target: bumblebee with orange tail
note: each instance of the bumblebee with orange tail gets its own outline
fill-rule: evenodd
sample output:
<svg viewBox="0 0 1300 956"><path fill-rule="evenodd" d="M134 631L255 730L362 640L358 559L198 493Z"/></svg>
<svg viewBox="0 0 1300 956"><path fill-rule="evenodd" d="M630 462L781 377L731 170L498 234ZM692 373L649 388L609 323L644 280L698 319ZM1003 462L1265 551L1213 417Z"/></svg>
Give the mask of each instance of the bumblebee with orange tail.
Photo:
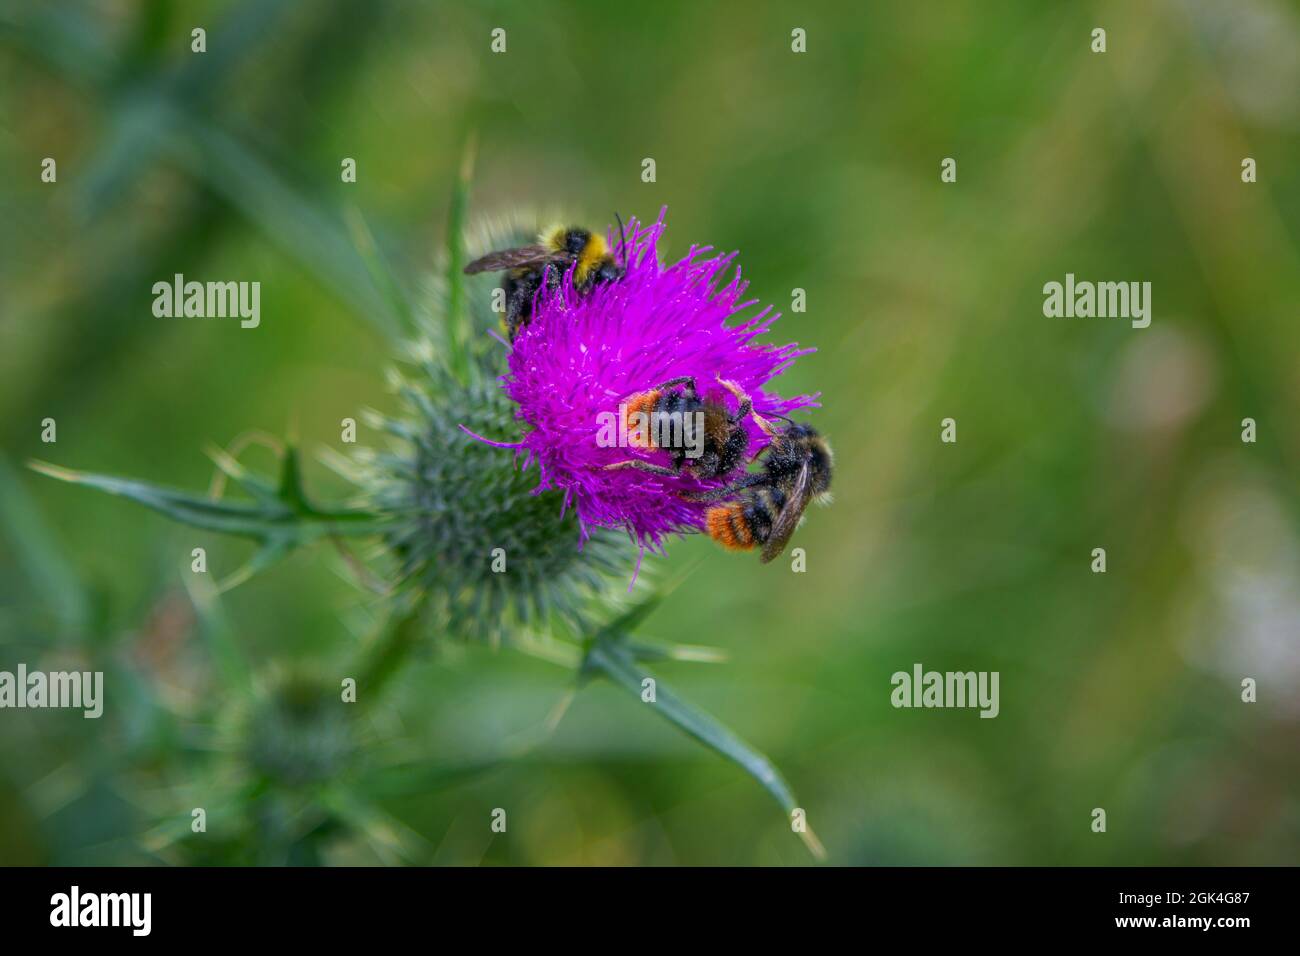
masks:
<svg viewBox="0 0 1300 956"><path fill-rule="evenodd" d="M770 562L783 552L810 500L828 501L833 459L831 447L818 432L808 425L791 423L780 431L755 414L755 420L772 437L761 472L749 474L719 489L686 497L703 502L724 501L706 512L706 527L709 535L729 550L749 550L761 546L761 562Z"/></svg>
<svg viewBox="0 0 1300 956"><path fill-rule="evenodd" d="M742 422L752 413L752 402L734 382L719 378L717 382L737 399L738 409L732 414L721 401L700 396L693 377L682 376L630 397L621 405L626 431L634 447L667 451L671 454L672 468L636 459L605 465L606 469L630 468L667 476L689 473L698 478L716 478L728 475L744 464L749 439Z"/></svg>
<svg viewBox="0 0 1300 956"><path fill-rule="evenodd" d="M598 285L620 279L625 271L610 251L604 236L580 227L560 227L545 230L535 244L492 252L469 263L464 269L465 274L502 271L507 272L501 285L505 292L506 322L509 339L513 341L518 332L529 320L535 296L544 284L551 289L557 288L565 271L574 266L574 288L581 293Z"/></svg>

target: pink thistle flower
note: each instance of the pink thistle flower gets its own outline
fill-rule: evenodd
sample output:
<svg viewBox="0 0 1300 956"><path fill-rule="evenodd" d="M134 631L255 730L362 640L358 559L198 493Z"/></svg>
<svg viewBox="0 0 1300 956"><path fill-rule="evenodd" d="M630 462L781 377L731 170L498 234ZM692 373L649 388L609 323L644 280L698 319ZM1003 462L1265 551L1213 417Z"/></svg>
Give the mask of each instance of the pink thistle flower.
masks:
<svg viewBox="0 0 1300 956"><path fill-rule="evenodd" d="M758 300L740 301L747 285L738 268L727 278L736 253L710 257L711 246L692 246L684 258L668 266L661 263L656 246L665 228L663 211L650 226L629 221L624 250L619 234L609 234L610 247L627 263L624 277L581 293L574 288L572 267L557 288L539 292L530 322L517 333L508 360L509 373L500 380L507 395L519 406L515 417L525 425L521 441L506 445L525 457L524 468L536 462L541 476L535 494L553 488L564 492L564 506L577 508L583 541L590 526L624 529L642 549L662 552L666 536L704 530L707 505L682 498L682 493L722 486L724 478L699 480L688 472L669 477L629 468L608 470L604 466L634 458L669 467L670 453L654 449L600 446L598 435L626 398L682 376L693 376L702 397L721 398L734 412L737 402L718 382L727 378L748 394L758 415L777 416L816 404L814 395L784 399L764 387L810 349L755 343L779 317L769 306L748 318L739 317ZM745 420L751 460L770 440L751 418Z"/></svg>

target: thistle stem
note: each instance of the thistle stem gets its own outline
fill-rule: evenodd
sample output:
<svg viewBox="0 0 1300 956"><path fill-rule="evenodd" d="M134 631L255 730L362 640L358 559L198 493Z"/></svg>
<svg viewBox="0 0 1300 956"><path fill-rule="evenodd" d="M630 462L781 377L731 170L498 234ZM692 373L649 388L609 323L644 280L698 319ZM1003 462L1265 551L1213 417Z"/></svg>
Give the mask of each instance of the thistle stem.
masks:
<svg viewBox="0 0 1300 956"><path fill-rule="evenodd" d="M388 683L407 660L418 639L420 621L422 617L423 601L418 601L408 608L397 608L385 624L383 631L363 652L356 670L358 674L358 702L371 703L377 700Z"/></svg>

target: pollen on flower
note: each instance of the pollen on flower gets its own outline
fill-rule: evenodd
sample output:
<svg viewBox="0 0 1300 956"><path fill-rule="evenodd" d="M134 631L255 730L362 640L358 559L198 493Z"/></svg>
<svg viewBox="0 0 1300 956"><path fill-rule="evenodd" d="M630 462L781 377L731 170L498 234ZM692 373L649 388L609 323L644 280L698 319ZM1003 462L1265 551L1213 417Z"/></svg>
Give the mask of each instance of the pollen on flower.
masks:
<svg viewBox="0 0 1300 956"><path fill-rule="evenodd" d="M663 212L648 226L631 219L624 235L612 229L607 239L627 270L619 280L582 291L574 287L572 267L562 283L539 292L531 319L514 338L502 387L516 405L522 438L501 444L514 450L524 468L538 466L537 491L562 490L564 507L576 509L583 539L591 526L622 529L642 548L661 552L666 536L706 530L709 506L682 496L723 485L729 476L699 478L688 468L672 469L672 455L665 450L599 442L602 422L619 413L621 403L671 380L693 379L702 395L736 410L735 392L723 387L724 378L752 401L754 413L769 418L814 405L816 396L779 397L766 385L810 349L757 343L780 315L742 296L746 288L733 254L715 255L709 246L692 246L682 259L665 265L657 249L665 228ZM742 420L749 446L732 479L767 445L769 437L750 415ZM659 468L658 472L635 467L606 467L632 458Z"/></svg>

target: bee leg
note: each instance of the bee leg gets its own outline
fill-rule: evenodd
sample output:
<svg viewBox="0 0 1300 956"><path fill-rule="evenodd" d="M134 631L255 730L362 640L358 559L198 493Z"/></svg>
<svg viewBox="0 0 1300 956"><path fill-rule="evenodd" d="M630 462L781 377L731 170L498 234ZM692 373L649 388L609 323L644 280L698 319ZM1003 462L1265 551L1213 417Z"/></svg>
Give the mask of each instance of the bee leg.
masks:
<svg viewBox="0 0 1300 956"><path fill-rule="evenodd" d="M540 276L534 272L528 272L520 276L507 273L502 285L506 295L506 322L510 340L513 341L520 328L527 324L530 318L533 300L540 286Z"/></svg>
<svg viewBox="0 0 1300 956"><path fill-rule="evenodd" d="M738 384L734 381L722 378L720 374L715 376L718 383L724 388L737 398L739 402L744 403L748 401L748 396Z"/></svg>
<svg viewBox="0 0 1300 956"><path fill-rule="evenodd" d="M748 397L744 397L741 401L735 414L729 417L729 422L734 425L740 423L746 417L752 414L752 402ZM755 420L762 427L765 423L760 416L754 415Z"/></svg>
<svg viewBox="0 0 1300 956"><path fill-rule="evenodd" d="M687 385L689 392L695 393L696 389L695 381L692 376L681 376L655 386L654 390L660 391L680 385Z"/></svg>
<svg viewBox="0 0 1300 956"><path fill-rule="evenodd" d="M768 420L756 413L751 411L751 416L765 434L773 438L777 436L778 431Z"/></svg>
<svg viewBox="0 0 1300 956"><path fill-rule="evenodd" d="M732 394L739 402L737 412L728 418L731 424L737 424L748 416L752 416L761 429L770 436L774 435L775 431L767 420L753 411L753 404L750 398L737 383L731 380L723 379L720 375L716 378L720 385Z"/></svg>
<svg viewBox="0 0 1300 956"><path fill-rule="evenodd" d="M630 468L654 474L667 476L678 477L680 473L670 468L657 465L637 459L630 459L604 466L604 470L612 470Z"/></svg>
<svg viewBox="0 0 1300 956"><path fill-rule="evenodd" d="M506 324L510 341L513 341L520 328L525 322L527 317L524 313L524 301L522 295L516 294L507 299Z"/></svg>
<svg viewBox="0 0 1300 956"><path fill-rule="evenodd" d="M712 502L735 496L738 492L750 487L769 482L769 477L764 473L754 473L746 476L728 485L702 493L687 493L680 496L688 500L700 502Z"/></svg>

